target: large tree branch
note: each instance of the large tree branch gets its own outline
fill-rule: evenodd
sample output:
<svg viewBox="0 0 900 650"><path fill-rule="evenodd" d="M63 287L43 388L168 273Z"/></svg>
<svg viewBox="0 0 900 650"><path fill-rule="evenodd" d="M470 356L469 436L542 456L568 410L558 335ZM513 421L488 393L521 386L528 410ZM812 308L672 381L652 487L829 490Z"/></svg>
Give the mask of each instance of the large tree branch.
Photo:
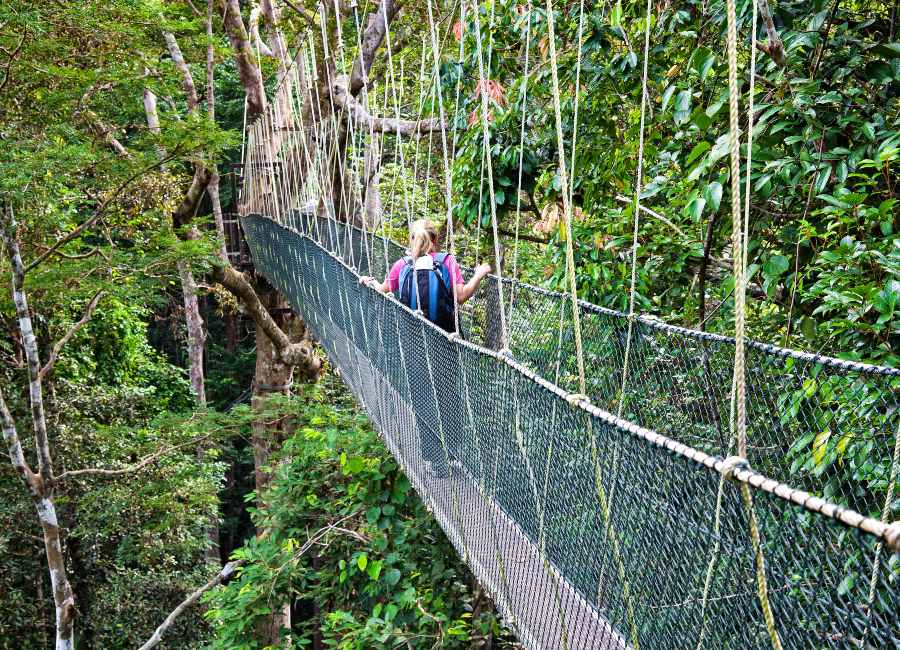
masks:
<svg viewBox="0 0 900 650"><path fill-rule="evenodd" d="M284 0L285 4L302 18L309 28L314 32L318 31L317 14L297 5L289 0Z"/></svg>
<svg viewBox="0 0 900 650"><path fill-rule="evenodd" d="M130 159L131 155L125 147L114 135L116 128L103 121L91 110L85 109L78 114L85 122L90 132L97 138L103 140L118 156Z"/></svg>
<svg viewBox="0 0 900 650"><path fill-rule="evenodd" d="M174 623L177 618L186 610L199 600L202 595L219 585L225 583L232 578L236 569L244 564L244 560L237 560L228 563L208 582L190 595L169 614L160 626L156 629L151 637L139 650L150 650L160 643L163 635Z"/></svg>
<svg viewBox="0 0 900 650"><path fill-rule="evenodd" d="M11 206L6 205L4 223L0 223L0 232L12 265L13 300L15 304L23 346L25 350L29 380L29 398L32 415L32 422L39 460L38 474L23 472L27 465L21 465L24 459L12 419L4 400L0 397L0 415L4 435L10 452L10 456L26 483L35 506L42 529L46 556L56 611L56 648L73 648L75 607L74 596L68 579L53 494L53 474L44 408L37 341L33 329L24 288L25 271L17 241L16 225Z"/></svg>
<svg viewBox="0 0 900 650"><path fill-rule="evenodd" d="M176 228L182 227L191 221L195 215L199 204L210 181L211 177L210 171L202 164L196 164L194 174L191 183L178 206L173 213L173 221Z"/></svg>
<svg viewBox="0 0 900 650"><path fill-rule="evenodd" d="M411 120L377 117L371 115L348 91L348 79L344 74L336 78L331 90L331 94L336 106L349 112L358 125L362 125L369 131L389 133L417 138L430 132L439 131L447 126L439 119L433 118L418 120Z"/></svg>
<svg viewBox="0 0 900 650"><path fill-rule="evenodd" d="M96 307L104 293L103 291L98 291L89 303L80 320L73 325L66 333L53 347L47 361L40 371L39 376L42 380L51 371L60 354L61 350L82 327L89 322Z"/></svg>
<svg viewBox="0 0 900 650"><path fill-rule="evenodd" d="M385 38L390 23L400 10L401 3L395 0L381 0L375 10L369 14L361 40L360 52L354 63L350 78L349 89L351 95L356 96L366 83L374 61L376 53Z"/></svg>
<svg viewBox="0 0 900 650"><path fill-rule="evenodd" d="M182 76L182 86L186 94L187 107L189 114L196 114L199 107L199 98L194 80L189 68L186 63L179 45L174 35L170 32L164 32L163 36L174 65L175 67Z"/></svg>
<svg viewBox="0 0 900 650"><path fill-rule="evenodd" d="M265 97L260 69L256 63L249 36L244 25L238 0L219 0L219 4L224 12L224 26L233 50L236 64L241 82L247 97L247 118L250 123L262 113L265 107Z"/></svg>
<svg viewBox="0 0 900 650"><path fill-rule="evenodd" d="M757 42L757 48L769 55L776 64L780 67L785 67L787 61L783 43L777 31L768 2L768 0L757 0L758 8L766 30L768 43L764 44Z"/></svg>
<svg viewBox="0 0 900 650"><path fill-rule="evenodd" d="M3 93L10 79L12 67L24 44L28 35L27 29L23 34L17 46L10 52L3 50L4 55L7 56L7 61L3 66L4 75L2 81L0 81L0 94Z"/></svg>
<svg viewBox="0 0 900 650"><path fill-rule="evenodd" d="M255 6L251 11L249 18L250 34L251 42L257 43L259 54L273 59L276 56L268 44L263 41L259 33L259 20L261 11L259 7Z"/></svg>
<svg viewBox="0 0 900 650"><path fill-rule="evenodd" d="M2 388L0 388L0 424L12 466L18 472L26 487L33 496L37 496L36 481L35 475L28 464L23 451L14 420L6 404Z"/></svg>
<svg viewBox="0 0 900 650"><path fill-rule="evenodd" d="M245 276L229 265L214 267L214 278L240 300L248 314L272 342L278 352L281 362L291 366L298 366L310 371L310 374L315 374L321 365L311 346L304 342L294 343L290 338L276 323Z"/></svg>
<svg viewBox="0 0 900 650"><path fill-rule="evenodd" d="M230 562L223 567L221 571L204 585L195 591L172 611L149 639L139 650L150 650L159 644L163 635L183 612L197 602L202 595L219 585L225 583L231 579L238 568L245 564L247 560L236 560ZM359 533L341 526L346 521L360 513L353 512L321 528L310 536L292 557L296 561L317 544L323 537L333 532L344 534L364 543L370 541ZM263 536L269 534L264 531Z"/></svg>
<svg viewBox="0 0 900 650"><path fill-rule="evenodd" d="M195 446L209 438L211 434L208 434L173 446L167 447L146 457L138 462L127 467L115 469L95 468L89 468L77 470L66 471L56 477L56 481L82 476L100 476L107 477L124 475L138 472L165 456L179 449L190 446Z"/></svg>
<svg viewBox="0 0 900 650"><path fill-rule="evenodd" d="M532 242L537 244L546 245L550 243L548 239L538 237L521 231L517 234L514 232L499 227L498 232L499 234L507 237L516 238L516 237L521 240Z"/></svg>

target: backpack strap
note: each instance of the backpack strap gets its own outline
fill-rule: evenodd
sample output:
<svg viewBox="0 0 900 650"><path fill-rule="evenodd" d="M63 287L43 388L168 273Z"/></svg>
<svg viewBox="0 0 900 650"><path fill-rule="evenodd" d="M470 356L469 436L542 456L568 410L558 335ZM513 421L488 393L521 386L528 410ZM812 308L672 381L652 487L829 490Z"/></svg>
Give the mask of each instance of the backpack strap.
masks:
<svg viewBox="0 0 900 650"><path fill-rule="evenodd" d="M429 320L436 322L438 315L438 296L439 286L441 282L440 277L436 272L433 277L429 278L428 287L428 312Z"/></svg>
<svg viewBox="0 0 900 650"><path fill-rule="evenodd" d="M443 279L445 287L452 292L452 287L450 274L450 270L445 263L447 258L449 257L449 253L445 252L439 252L434 257L434 269L439 272L441 278Z"/></svg>
<svg viewBox="0 0 900 650"><path fill-rule="evenodd" d="M396 294L397 299L402 303L404 302L404 291L406 288L409 298L408 306L413 310L417 310L416 291L412 284L415 281L413 261L411 257L403 257L405 264L401 269L398 278L398 282Z"/></svg>

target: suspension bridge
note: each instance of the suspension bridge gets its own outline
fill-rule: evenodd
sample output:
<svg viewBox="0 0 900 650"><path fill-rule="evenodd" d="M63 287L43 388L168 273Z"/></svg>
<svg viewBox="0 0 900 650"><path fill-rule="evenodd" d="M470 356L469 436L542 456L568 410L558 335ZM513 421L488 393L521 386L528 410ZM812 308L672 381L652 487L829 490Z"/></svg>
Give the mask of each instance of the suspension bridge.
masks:
<svg viewBox="0 0 900 650"><path fill-rule="evenodd" d="M310 52L300 51L297 65L283 77L262 118L247 127L240 218L256 269L278 288L311 329L465 562L490 594L509 627L527 648L900 648L897 609L900 598L900 526L891 516L900 450L899 371L744 340L741 302L735 338L672 326L634 312L611 311L578 299L572 257L571 198L557 102L556 113L566 223L569 291L557 294L499 274L499 270L460 311L461 334L448 334L394 299L360 283L361 276L383 277L405 250L359 213L355 219L338 218L333 206L337 182L343 202L362 211L359 189L367 177L362 153L376 138L422 136L423 121L381 118L346 93L346 79L333 79L331 101L312 105L315 69ZM881 463L882 480L847 485L834 472L805 470L798 458L822 435L864 444L869 456L835 462ZM450 249L453 245L450 129L437 91L436 114L427 125L442 141ZM445 476L428 471L422 440L435 439L449 471ZM736 295L743 297L744 246L734 248ZM490 141L486 103L481 114L490 191ZM746 219L735 215L736 242L746 241ZM635 205L639 217L644 113ZM431 23L435 76L440 55ZM551 10L549 48L555 66ZM741 212L739 186L731 209Z"/></svg>

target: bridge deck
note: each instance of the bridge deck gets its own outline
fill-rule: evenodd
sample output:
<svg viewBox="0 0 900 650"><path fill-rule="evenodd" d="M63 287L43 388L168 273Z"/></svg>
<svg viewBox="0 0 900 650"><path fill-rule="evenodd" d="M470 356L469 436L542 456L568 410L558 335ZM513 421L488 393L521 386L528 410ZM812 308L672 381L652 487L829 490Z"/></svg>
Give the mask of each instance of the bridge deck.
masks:
<svg viewBox="0 0 900 650"><path fill-rule="evenodd" d="M458 551L490 594L506 620L527 647L545 650L624 650L627 646L624 640L553 566L542 558L540 550L494 500L484 493L477 480L464 469L455 466L446 479L435 478L422 471L426 464L421 452L415 415L389 382L347 338L341 330L329 327L335 350L344 351L354 372L344 374L344 378L361 403L373 407L369 412L391 451Z"/></svg>

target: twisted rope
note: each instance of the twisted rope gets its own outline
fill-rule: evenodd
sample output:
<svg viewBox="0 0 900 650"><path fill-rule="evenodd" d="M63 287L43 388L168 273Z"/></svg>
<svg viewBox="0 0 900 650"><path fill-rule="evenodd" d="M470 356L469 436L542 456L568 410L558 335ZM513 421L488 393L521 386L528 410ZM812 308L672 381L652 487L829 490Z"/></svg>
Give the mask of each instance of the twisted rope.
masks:
<svg viewBox="0 0 900 650"><path fill-rule="evenodd" d="M734 425L737 438L737 452L740 457L747 459L746 395L745 354L746 281L744 275L745 246L741 208L738 93L737 74L737 26L735 0L727 0L727 22L730 143L730 164L733 260L735 291ZM769 599L764 556L751 492L748 485L742 483L741 490L749 521L749 532L755 556L757 591L766 626L773 648L781 650L782 646Z"/></svg>
<svg viewBox="0 0 900 650"><path fill-rule="evenodd" d="M497 277L498 302L501 334L500 348L506 348L508 344L508 335L504 301L503 296L503 280L500 249L492 160L490 142L490 129L488 125L489 103L482 47L480 25L477 25L475 31L481 102L481 122L483 138L483 145L487 174L487 182L489 195L495 266L494 271Z"/></svg>
<svg viewBox="0 0 900 650"><path fill-rule="evenodd" d="M639 136L638 159L635 185L633 234L631 256L631 272L629 296L628 326L625 351L624 355L620 396L616 414L621 418L624 407L625 393L629 369L630 355L632 345L634 324L634 311L636 287L636 277L638 238L640 219L640 194L642 189L645 137L645 126L646 110L648 102L648 71L650 32L652 9L652 0L647 0L645 11L645 30L642 79L642 91Z"/></svg>

